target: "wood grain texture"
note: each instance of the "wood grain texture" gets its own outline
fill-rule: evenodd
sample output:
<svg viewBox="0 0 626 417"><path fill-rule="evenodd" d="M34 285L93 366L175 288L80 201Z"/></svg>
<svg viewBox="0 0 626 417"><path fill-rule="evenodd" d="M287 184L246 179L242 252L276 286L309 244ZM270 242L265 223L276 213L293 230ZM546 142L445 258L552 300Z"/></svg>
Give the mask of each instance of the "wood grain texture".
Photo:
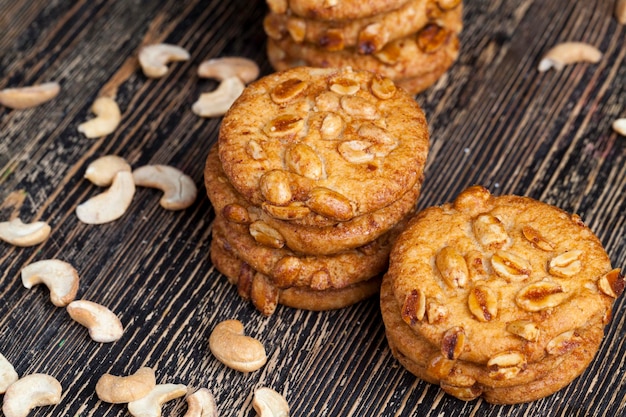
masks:
<svg viewBox="0 0 626 417"><path fill-rule="evenodd" d="M437 387L418 381L394 360L387 345L376 297L340 311L313 313L281 307L267 319L238 297L234 288L212 266L208 257L213 210L201 185L205 157L217 136L220 119L200 119L189 110L200 93L217 87L215 81L198 79L195 71L202 60L220 56L245 56L258 62L264 75L271 71L265 55L262 20L267 8L263 1L164 0L160 1L0 1L0 88L57 80L63 87L57 99L31 110L13 111L0 107L0 220L19 215L24 221L47 220L54 228L49 240L34 248L15 248L0 242L0 351L22 375L41 371L57 377L65 390L60 405L36 410L31 416L128 416L125 406L101 403L95 395L95 384L102 373L128 374L145 365L155 367L158 382L186 383L191 388L208 387L215 394L221 416L252 416L252 390L265 384L284 394L296 416L625 416L626 373L625 309L623 297L617 302L600 351L588 371L559 393L529 404L496 407L479 400L466 404L442 393ZM484 184L495 194L513 193L527 195L579 214L604 243L614 265L626 267L626 139L610 130L613 119L626 116L626 29L612 18L613 1L474 0L466 2L460 57L450 71L434 86L416 98L427 113L432 139L420 208L445 203L470 184ZM88 162L104 154L122 155L135 167L151 163L172 164L191 176L199 187L200 198L187 211L167 212L158 205L159 191L139 188L129 211L119 221L99 226L81 224L74 215L75 206L101 191L82 177ZM22 288L19 272L29 262L55 257L73 264L82 277L78 297L102 303L119 315L127 330L120 341L109 344L92 343L85 329L73 322L65 311L50 304L46 287ZM243 321L247 333L264 341L269 357L266 367L247 376L223 367L208 351L208 335L217 322L233 318ZM148 80L137 70L135 56L141 44L159 41L181 45L190 51L192 60L174 64L165 79ZM582 64L540 74L535 70L543 52L553 45L566 40L586 41L602 49L605 57L596 65ZM123 114L122 123L113 134L99 140L87 140L75 129L90 116L89 106L101 91L114 92ZM181 398L165 405L163 415L182 416L187 407Z"/></svg>

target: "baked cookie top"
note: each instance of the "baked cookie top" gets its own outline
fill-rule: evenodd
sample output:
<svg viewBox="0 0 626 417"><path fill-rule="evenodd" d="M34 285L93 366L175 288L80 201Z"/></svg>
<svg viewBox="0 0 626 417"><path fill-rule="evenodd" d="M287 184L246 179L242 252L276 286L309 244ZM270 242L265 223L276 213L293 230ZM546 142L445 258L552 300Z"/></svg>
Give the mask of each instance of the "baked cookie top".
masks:
<svg viewBox="0 0 626 417"><path fill-rule="evenodd" d="M517 369L526 363L540 361L547 355L567 352L582 343L576 331L592 323L608 322L613 300L623 291L624 281L617 268L612 270L609 258L598 239L577 215L571 215L555 207L529 198L510 195L492 196L484 187L474 186L461 193L454 202L426 209L416 215L398 238L391 252L389 273L402 318L416 333L441 349L451 359L459 359L504 369Z"/></svg>
<svg viewBox="0 0 626 417"><path fill-rule="evenodd" d="M285 13L289 11L303 17L322 20L332 20L355 19L373 15L396 9L402 6L408 0L381 0L373 1L351 0L266 0L270 10L275 13ZM442 3L450 3L450 0L441 0Z"/></svg>
<svg viewBox="0 0 626 417"><path fill-rule="evenodd" d="M248 86L224 116L219 135L219 156L225 173L235 189L254 205L263 206L268 213L289 211L296 220L315 212L322 220L347 221L357 216L378 210L396 201L421 180L429 143L427 123L422 110L412 97L388 79L363 70L300 67L269 75Z"/></svg>

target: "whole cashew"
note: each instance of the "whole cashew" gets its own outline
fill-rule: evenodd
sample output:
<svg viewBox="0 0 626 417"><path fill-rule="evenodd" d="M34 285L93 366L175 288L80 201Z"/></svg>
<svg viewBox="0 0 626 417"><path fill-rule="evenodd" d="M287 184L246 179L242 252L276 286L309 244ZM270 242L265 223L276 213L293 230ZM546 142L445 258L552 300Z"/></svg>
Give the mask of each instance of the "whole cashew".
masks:
<svg viewBox="0 0 626 417"><path fill-rule="evenodd" d="M37 373L25 376L12 384L8 387L4 396L2 411L4 412L5 417L26 417L33 408L41 406L59 404L62 392L62 387L58 381L53 377L45 374Z"/></svg>
<svg viewBox="0 0 626 417"><path fill-rule="evenodd" d="M209 346L212 353L220 362L233 369L243 372L251 372L259 369L266 363L267 358L264 346L257 340L244 334L243 324L237 320L227 320L218 324L212 332L209 338Z"/></svg>
<svg viewBox="0 0 626 417"><path fill-rule="evenodd" d="M42 283L46 285L50 292L50 298L53 304L58 307L64 307L75 299L79 286L79 277L78 273L73 266L66 262L54 259L49 259L36 262L29 264L21 270L21 276L22 282L25 288L30 289L34 285Z"/></svg>
<svg viewBox="0 0 626 417"><path fill-rule="evenodd" d="M128 403L128 409L131 415L135 417L160 417L162 413L161 408L164 403L183 396L187 393L187 387L182 384L158 384L144 397L138 400L134 401Z"/></svg>
<svg viewBox="0 0 626 417"><path fill-rule="evenodd" d="M260 70L256 62L246 58L240 57L223 57L205 61L200 64L197 71L199 77L216 79L220 81L235 76L239 78L243 82L247 84L258 78Z"/></svg>
<svg viewBox="0 0 626 417"><path fill-rule="evenodd" d="M19 218L15 218L8 221L0 222L0 239L10 244L21 247L27 247L36 245L46 240L50 236L51 228L46 222L40 221L26 224Z"/></svg>
<svg viewBox="0 0 626 417"><path fill-rule="evenodd" d="M83 123L78 126L78 131L83 134L88 138L99 138L107 135L113 132L117 127L121 120L121 112L115 100L109 97L99 97L94 102L90 110L98 117L96 117Z"/></svg>
<svg viewBox="0 0 626 417"><path fill-rule="evenodd" d="M290 412L289 405L282 395L270 388L264 387L258 389L254 392L253 403L253 407L260 417L288 417Z"/></svg>
<svg viewBox="0 0 626 417"><path fill-rule="evenodd" d="M626 136L626 118L621 118L613 121L612 126L612 127L614 131L622 136Z"/></svg>
<svg viewBox="0 0 626 417"><path fill-rule="evenodd" d="M138 56L139 62L145 75L150 78L159 78L167 74L168 70L167 63L175 61L185 61L189 59L190 55L185 49L175 45L167 44L155 44L142 47Z"/></svg>
<svg viewBox="0 0 626 417"><path fill-rule="evenodd" d="M97 303L85 300L76 300L68 304L66 309L71 318L88 329L90 337L97 342L106 343L118 340L123 334L123 327L118 317L109 309Z"/></svg>
<svg viewBox="0 0 626 417"><path fill-rule="evenodd" d="M217 407L213 394L206 388L201 388L186 398L188 409L183 417L218 417Z"/></svg>
<svg viewBox="0 0 626 417"><path fill-rule="evenodd" d="M197 189L192 179L179 170L173 167L165 165L146 165L135 169L132 174L136 186L159 188L164 194L160 201L162 207L169 210L179 210L187 208L195 201L197 194Z"/></svg>
<svg viewBox="0 0 626 417"><path fill-rule="evenodd" d="M544 72L552 68L558 71L562 69L565 65L583 61L586 62L595 63L599 62L602 57L602 52L593 46L582 42L564 42L553 47L545 54L539 64L538 69L539 72Z"/></svg>
<svg viewBox="0 0 626 417"><path fill-rule="evenodd" d="M105 187L111 185L114 177L117 172L122 171L131 172L131 167L124 158L114 155L105 155L91 162L87 168L84 177L97 186Z"/></svg>
<svg viewBox="0 0 626 417"><path fill-rule="evenodd" d="M112 375L107 373L101 376L96 385L96 394L100 400L110 403L126 403L138 400L146 396L156 385L155 373L153 369L148 367L142 367L133 374L125 377Z"/></svg>
<svg viewBox="0 0 626 417"><path fill-rule="evenodd" d="M60 85L56 82L50 82L42 84L19 88L8 88L0 91L0 104L13 109L23 109L37 106L56 97L60 91Z"/></svg>
<svg viewBox="0 0 626 417"><path fill-rule="evenodd" d="M19 377L12 364L0 353L0 394L4 393L10 385L19 379Z"/></svg>
<svg viewBox="0 0 626 417"><path fill-rule="evenodd" d="M135 192L135 186L132 173L125 171L119 171L114 175L111 187L104 192L90 199L76 207L76 213L80 221L89 224L100 224L109 222L120 218L126 211L130 205Z"/></svg>
<svg viewBox="0 0 626 417"><path fill-rule="evenodd" d="M234 76L223 79L217 89L211 92L201 94L198 100L192 106L192 111L198 116L210 118L224 115L243 91L245 86L239 77Z"/></svg>

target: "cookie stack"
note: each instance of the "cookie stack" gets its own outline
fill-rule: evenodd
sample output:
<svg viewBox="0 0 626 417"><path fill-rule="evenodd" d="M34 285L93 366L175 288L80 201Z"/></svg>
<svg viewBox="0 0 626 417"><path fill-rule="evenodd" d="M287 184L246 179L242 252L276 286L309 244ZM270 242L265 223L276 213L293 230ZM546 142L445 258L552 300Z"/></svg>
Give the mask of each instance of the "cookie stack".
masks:
<svg viewBox="0 0 626 417"><path fill-rule="evenodd" d="M618 269L612 269L609 259L600 242L577 215L570 215L555 207L529 198L509 195L495 197L484 188L475 186L461 193L453 203L427 209L417 214L397 239L390 256L390 265L381 287L381 308L389 344L394 355L404 367L423 380L439 385L446 392L463 400L471 400L481 396L488 402L510 404L531 401L551 394L564 387L584 371L595 355L603 337L603 329L610 319L613 301L623 292L624 280Z"/></svg>
<svg viewBox="0 0 626 417"><path fill-rule="evenodd" d="M267 0L269 11L264 20L264 28L268 38L267 50L270 63L277 70L303 65L318 67L351 67L376 72L391 79L412 94L420 92L432 85L452 64L458 56L459 46L458 35L462 28L462 0L379 0L375 1L347 0Z"/></svg>
<svg viewBox="0 0 626 417"><path fill-rule="evenodd" d="M216 212L210 255L214 264L237 288L239 294L266 315L272 314L278 304L310 310L324 310L344 307L377 293L380 286L381 274L387 269L389 249L409 215L413 213L420 191L428 148L428 131L424 114L413 98L387 78L365 71L300 67L269 75L249 85L223 118L218 141L208 156L205 171L206 190Z"/></svg>

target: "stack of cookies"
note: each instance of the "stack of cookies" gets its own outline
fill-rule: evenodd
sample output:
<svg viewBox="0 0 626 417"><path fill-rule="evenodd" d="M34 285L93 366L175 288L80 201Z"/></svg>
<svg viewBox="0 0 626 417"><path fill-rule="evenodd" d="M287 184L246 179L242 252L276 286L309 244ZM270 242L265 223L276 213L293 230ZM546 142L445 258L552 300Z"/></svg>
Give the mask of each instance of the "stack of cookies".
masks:
<svg viewBox="0 0 626 417"><path fill-rule="evenodd" d="M599 240L577 215L570 215L555 207L529 198L509 195L495 197L484 188L476 186L463 191L452 203L426 209L416 215L397 239L390 256L390 265L381 287L381 307L389 344L394 355L404 367L423 380L439 385L446 392L463 400L471 400L480 396L490 403L518 403L530 401L552 394L568 384L585 370L598 350L605 325L610 321L612 304L624 289L624 278L618 269L612 269L610 261Z"/></svg>
<svg viewBox="0 0 626 417"><path fill-rule="evenodd" d="M414 210L420 191L429 142L427 125L423 112L412 97L388 79L367 71L300 67L269 75L249 85L223 118L218 141L208 156L205 171L206 190L215 210L211 256L214 265L237 287L239 295L251 301L264 315L272 314L278 304L310 310L324 310L344 307L378 293L382 274L386 269L392 243Z"/></svg>
<svg viewBox="0 0 626 417"><path fill-rule="evenodd" d="M420 92L432 85L452 64L458 56L459 46L458 35L462 28L462 0L380 0L372 1L350 0L267 0L269 11L264 20L264 28L268 38L267 50L270 62L276 70L303 65L318 67L351 67L376 72L391 79L412 94Z"/></svg>

